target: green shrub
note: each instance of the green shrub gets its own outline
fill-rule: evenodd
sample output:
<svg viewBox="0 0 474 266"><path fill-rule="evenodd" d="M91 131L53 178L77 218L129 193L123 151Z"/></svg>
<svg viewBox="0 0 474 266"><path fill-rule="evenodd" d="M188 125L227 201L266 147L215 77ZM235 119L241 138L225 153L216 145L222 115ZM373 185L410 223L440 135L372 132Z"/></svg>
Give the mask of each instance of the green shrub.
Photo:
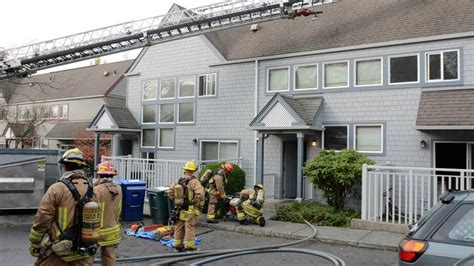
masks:
<svg viewBox="0 0 474 266"><path fill-rule="evenodd" d="M330 226L345 227L349 226L353 218L360 218L360 212L349 210L336 210L329 206L325 206L312 202L306 202L298 203L296 202L291 204L285 204L278 207L276 215L272 219L274 220L287 222L304 223L302 219L306 219L309 222L321 226Z"/></svg>
<svg viewBox="0 0 474 266"><path fill-rule="evenodd" d="M228 182L225 186L225 190L227 195L231 195L237 192L240 192L245 186L245 171L241 169L238 165L234 164L233 170L229 176L227 178ZM200 178L204 172L208 169L210 169L214 171L218 170L223 163L224 162L218 162L216 163L212 163L205 166L199 173L198 178Z"/></svg>
<svg viewBox="0 0 474 266"><path fill-rule="evenodd" d="M364 155L356 151L350 150L346 150L338 152L331 150L322 150L316 158L307 162L303 168L304 172L312 182L314 186L322 191L323 195L326 199L328 204L338 210L343 210L345 206L347 196L351 193L354 185L361 183L362 165L365 164L373 164L374 162Z"/></svg>

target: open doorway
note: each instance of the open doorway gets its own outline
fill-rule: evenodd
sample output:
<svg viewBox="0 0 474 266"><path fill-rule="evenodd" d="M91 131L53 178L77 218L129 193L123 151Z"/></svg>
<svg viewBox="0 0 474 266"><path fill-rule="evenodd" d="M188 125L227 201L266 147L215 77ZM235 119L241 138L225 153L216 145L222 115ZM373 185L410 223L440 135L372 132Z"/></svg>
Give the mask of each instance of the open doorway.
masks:
<svg viewBox="0 0 474 266"><path fill-rule="evenodd" d="M462 185L458 177L466 173L460 170L473 169L474 156L473 151L473 143L461 142L434 142L434 164L435 168L453 169L453 171L446 170L440 171L436 171L438 182L438 193L442 193L442 187L444 191L451 190L458 190L470 185L467 179Z"/></svg>

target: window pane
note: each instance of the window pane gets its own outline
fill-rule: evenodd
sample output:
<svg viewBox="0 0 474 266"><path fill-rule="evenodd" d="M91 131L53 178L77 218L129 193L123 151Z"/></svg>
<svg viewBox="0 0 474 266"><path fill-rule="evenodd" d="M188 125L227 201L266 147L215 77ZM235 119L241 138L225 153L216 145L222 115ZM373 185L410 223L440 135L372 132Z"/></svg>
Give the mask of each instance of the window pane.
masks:
<svg viewBox="0 0 474 266"><path fill-rule="evenodd" d="M179 122L193 122L194 120L194 103L180 103L179 106Z"/></svg>
<svg viewBox="0 0 474 266"><path fill-rule="evenodd" d="M317 88L317 66L315 65L313 66L301 66L297 67L295 80L296 79L295 89L304 89Z"/></svg>
<svg viewBox="0 0 474 266"><path fill-rule="evenodd" d="M174 145L174 134L173 129L160 129L160 139L159 146L162 147L173 147Z"/></svg>
<svg viewBox="0 0 474 266"><path fill-rule="evenodd" d="M220 146L220 156L219 160L228 159L236 159L238 158L238 154L237 143L222 143L221 141Z"/></svg>
<svg viewBox="0 0 474 266"><path fill-rule="evenodd" d="M329 149L340 150L347 149L347 127L345 126L333 126L329 127L325 127L324 134L324 147L325 149Z"/></svg>
<svg viewBox="0 0 474 266"><path fill-rule="evenodd" d="M429 56L428 54L429 70L429 80L436 80L441 79L441 58L440 54L430 54Z"/></svg>
<svg viewBox="0 0 474 266"><path fill-rule="evenodd" d="M195 81L194 77L186 77L181 79L180 78L179 84L180 88L179 89L179 97L190 97L194 96L194 93Z"/></svg>
<svg viewBox="0 0 474 266"><path fill-rule="evenodd" d="M405 56L407 57L390 58L390 83L415 82L419 81L418 80L418 65L417 67L418 61L417 56Z"/></svg>
<svg viewBox="0 0 474 266"><path fill-rule="evenodd" d="M206 76L199 76L198 80L199 86L199 96L203 96L206 95Z"/></svg>
<svg viewBox="0 0 474 266"><path fill-rule="evenodd" d="M208 75L207 95L215 95L216 93L216 75L212 74L213 75Z"/></svg>
<svg viewBox="0 0 474 266"><path fill-rule="evenodd" d="M155 147L155 129L143 129L142 140L142 146L151 147Z"/></svg>
<svg viewBox="0 0 474 266"><path fill-rule="evenodd" d="M160 81L160 98L174 98L175 96L175 80L173 79L166 79Z"/></svg>
<svg viewBox="0 0 474 266"><path fill-rule="evenodd" d="M378 151L378 152L382 151L381 132L381 126L356 126L356 150L361 151Z"/></svg>
<svg viewBox="0 0 474 266"><path fill-rule="evenodd" d="M325 87L343 87L348 85L348 67L347 62L343 62L345 63L341 63L327 64L325 66Z"/></svg>
<svg viewBox="0 0 474 266"><path fill-rule="evenodd" d="M202 149L201 154L202 160L217 160L218 158L218 143L216 142L202 142Z"/></svg>
<svg viewBox="0 0 474 266"><path fill-rule="evenodd" d="M160 106L160 122L174 122L174 104L163 104L161 105Z"/></svg>
<svg viewBox="0 0 474 266"><path fill-rule="evenodd" d="M155 123L156 121L156 105L147 105L143 106L143 123Z"/></svg>
<svg viewBox="0 0 474 266"><path fill-rule="evenodd" d="M444 79L447 80L454 79L458 79L458 60L457 51L453 51L451 52L447 52L443 53L444 75Z"/></svg>
<svg viewBox="0 0 474 266"><path fill-rule="evenodd" d="M462 204L442 225L435 233L432 238L437 241L450 242L466 244L470 243L474 243L474 204Z"/></svg>
<svg viewBox="0 0 474 266"><path fill-rule="evenodd" d="M143 99L146 100L152 99L156 99L157 87L157 81L155 80L151 81L149 81L144 83L143 92Z"/></svg>
<svg viewBox="0 0 474 266"><path fill-rule="evenodd" d="M269 82L268 89L269 91L273 91L288 90L288 71L287 67L282 69L273 69L269 70Z"/></svg>
<svg viewBox="0 0 474 266"><path fill-rule="evenodd" d="M356 64L356 84L359 85L373 85L380 84L382 83L381 78L381 60L379 59L374 59L376 60L358 61Z"/></svg>
<svg viewBox="0 0 474 266"><path fill-rule="evenodd" d="M59 113L59 107L57 106L51 106L51 118L57 118Z"/></svg>

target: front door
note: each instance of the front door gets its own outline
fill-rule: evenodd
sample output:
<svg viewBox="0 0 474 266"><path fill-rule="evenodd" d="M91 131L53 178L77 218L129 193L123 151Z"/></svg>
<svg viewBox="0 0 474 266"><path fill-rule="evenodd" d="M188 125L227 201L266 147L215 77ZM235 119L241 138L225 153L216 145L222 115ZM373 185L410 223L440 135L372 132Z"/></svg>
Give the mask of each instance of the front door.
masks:
<svg viewBox="0 0 474 266"><path fill-rule="evenodd" d="M297 170L297 142L283 142L283 174L282 172L283 180L283 198L296 198Z"/></svg>

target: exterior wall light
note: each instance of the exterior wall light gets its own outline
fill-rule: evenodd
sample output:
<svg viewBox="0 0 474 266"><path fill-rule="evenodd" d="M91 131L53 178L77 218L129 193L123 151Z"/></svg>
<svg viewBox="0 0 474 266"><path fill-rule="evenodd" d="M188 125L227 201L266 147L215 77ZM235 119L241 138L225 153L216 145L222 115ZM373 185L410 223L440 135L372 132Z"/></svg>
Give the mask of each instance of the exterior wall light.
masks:
<svg viewBox="0 0 474 266"><path fill-rule="evenodd" d="M195 137L192 141L194 145L197 145L197 140Z"/></svg>
<svg viewBox="0 0 474 266"><path fill-rule="evenodd" d="M424 149L427 148L427 142L425 140L421 140L420 143L420 148Z"/></svg>
<svg viewBox="0 0 474 266"><path fill-rule="evenodd" d="M311 146L316 147L318 146L318 141L315 139L314 138L311 142Z"/></svg>

